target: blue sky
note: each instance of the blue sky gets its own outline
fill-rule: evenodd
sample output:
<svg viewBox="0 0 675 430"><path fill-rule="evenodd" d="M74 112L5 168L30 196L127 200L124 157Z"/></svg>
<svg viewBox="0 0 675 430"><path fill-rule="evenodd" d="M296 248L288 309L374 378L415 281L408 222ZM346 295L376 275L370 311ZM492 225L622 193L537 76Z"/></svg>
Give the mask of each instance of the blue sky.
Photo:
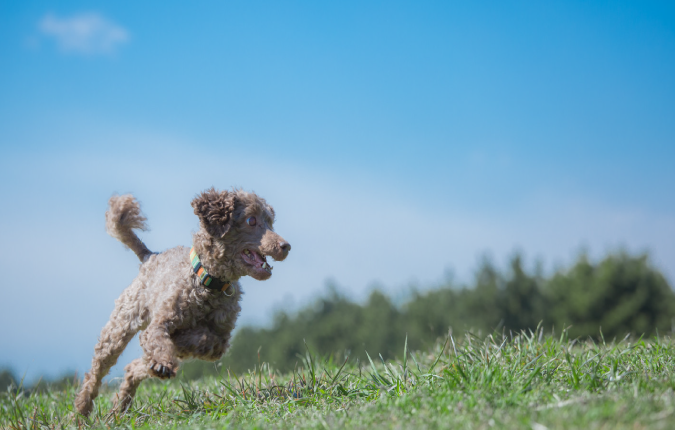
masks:
<svg viewBox="0 0 675 430"><path fill-rule="evenodd" d="M278 231L293 244L292 256L278 266L270 282L244 281L243 323L266 323L277 307L301 305L322 292L327 279L333 279L345 293L362 299L376 283L395 295L411 284L429 287L452 271L459 280L469 280L480 256L488 252L501 266L516 249L543 261L547 270L569 263L584 246L596 257L622 246L633 252L650 251L654 262L673 282L675 273L675 6L672 2L511 2L398 2L206 1L197 3L36 1L0 3L0 266L0 326L0 363L31 376L86 369L97 337L117 297L137 272L135 257L103 232L103 215L110 194L132 192L141 200L152 230L141 235L153 251L189 243L198 223L188 202L202 188L239 186L260 193L276 207ZM135 342L120 362L128 362L140 352Z"/></svg>

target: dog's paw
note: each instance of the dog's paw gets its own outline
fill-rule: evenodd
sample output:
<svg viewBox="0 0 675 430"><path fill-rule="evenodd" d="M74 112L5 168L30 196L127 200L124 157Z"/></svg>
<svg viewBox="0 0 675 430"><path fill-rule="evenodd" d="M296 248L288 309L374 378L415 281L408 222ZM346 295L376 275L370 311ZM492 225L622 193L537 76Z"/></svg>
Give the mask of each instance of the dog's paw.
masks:
<svg viewBox="0 0 675 430"><path fill-rule="evenodd" d="M161 379L168 379L176 376L176 372L177 366L168 364L163 364L155 362L151 362L150 365L149 370L152 375Z"/></svg>

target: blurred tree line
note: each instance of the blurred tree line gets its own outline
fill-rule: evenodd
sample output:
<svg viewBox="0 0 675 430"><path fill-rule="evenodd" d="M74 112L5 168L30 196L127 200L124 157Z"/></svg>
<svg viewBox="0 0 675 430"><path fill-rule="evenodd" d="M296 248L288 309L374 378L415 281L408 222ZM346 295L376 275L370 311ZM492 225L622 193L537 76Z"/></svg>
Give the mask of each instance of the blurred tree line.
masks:
<svg viewBox="0 0 675 430"><path fill-rule="evenodd" d="M49 389L53 390L62 391L71 386L79 384L79 380L75 373L71 373L65 374L60 377L51 379L41 378L37 381L31 384L25 384L22 377L18 377L10 368L0 369L0 392L5 392L10 387L21 387L22 391L28 394L35 391L39 392L44 391Z"/></svg>
<svg viewBox="0 0 675 430"><path fill-rule="evenodd" d="M599 337L601 329L605 339L622 338L629 333L638 336L671 333L675 309L675 294L662 274L651 265L646 254L633 256L623 252L616 252L593 264L583 253L570 268L562 269L545 278L539 269L527 271L519 254L513 257L507 270L501 271L486 258L481 263L472 284L461 286L449 281L435 289L423 292L415 291L402 306L396 306L389 297L380 291L374 289L365 303L357 303L340 294L336 288L329 288L328 293L311 305L294 313L278 311L270 328L243 327L236 332L229 353L217 364L198 361L186 363L181 367L183 376L191 379L229 369L237 373L245 372L260 362L268 362L281 371L292 370L306 351L304 340L314 353L325 355L334 354L339 361L348 353L352 359L366 360L366 351L374 358L380 354L386 359L400 355L406 335L410 349L426 349L451 329L456 336L468 330L482 337L496 330L505 332L535 329L541 321L547 330L559 333L563 327L569 327L569 337ZM13 376L8 371L0 372L0 389L4 387ZM69 378L65 377L54 383L65 383Z"/></svg>
<svg viewBox="0 0 675 430"><path fill-rule="evenodd" d="M545 278L539 269L527 271L519 254L513 257L507 270L501 271L487 259L483 260L471 285L459 286L450 281L436 289L414 293L404 305L396 306L388 296L375 289L364 304L355 303L332 288L312 305L296 313L278 312L270 328L243 327L236 333L230 350L220 366L238 373L251 369L260 361L268 362L281 371L292 370L306 350L303 339L313 352L366 359L366 350L372 358L381 354L386 359L400 355L406 335L411 349L425 349L452 330L456 336L468 331L483 337L494 330L510 332L533 329L541 322L547 330L567 328L571 337L600 337L600 330L606 339L622 338L629 333L638 336L671 333L675 309L675 294L662 274L651 265L646 254L634 256L619 251L594 264L583 253L570 268L559 270ZM216 371L212 363L191 362L184 366L184 376L193 377Z"/></svg>

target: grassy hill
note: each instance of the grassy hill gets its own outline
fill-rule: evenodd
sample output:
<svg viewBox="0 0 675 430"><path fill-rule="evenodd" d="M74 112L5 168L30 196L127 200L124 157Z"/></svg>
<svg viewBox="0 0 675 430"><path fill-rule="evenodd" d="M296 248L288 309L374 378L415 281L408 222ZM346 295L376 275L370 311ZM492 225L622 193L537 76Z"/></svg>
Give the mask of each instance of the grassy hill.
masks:
<svg viewBox="0 0 675 430"><path fill-rule="evenodd" d="M600 429L675 428L675 341L665 337L614 342L569 340L566 331L559 336L545 335L541 329L534 332L493 334L482 340L468 334L460 338L447 337L427 351L410 352L405 342L400 345L400 360L383 360L374 354L364 361L334 357L319 359L306 349L301 367L281 375L264 362L241 376L222 369L221 374L190 381L182 376L172 382L144 382L131 409L124 415L111 410L115 386L105 386L89 421L74 414L72 404L76 388L73 384L28 392L15 387L0 395L0 429L67 428L333 428L524 428L537 430L571 428Z"/></svg>

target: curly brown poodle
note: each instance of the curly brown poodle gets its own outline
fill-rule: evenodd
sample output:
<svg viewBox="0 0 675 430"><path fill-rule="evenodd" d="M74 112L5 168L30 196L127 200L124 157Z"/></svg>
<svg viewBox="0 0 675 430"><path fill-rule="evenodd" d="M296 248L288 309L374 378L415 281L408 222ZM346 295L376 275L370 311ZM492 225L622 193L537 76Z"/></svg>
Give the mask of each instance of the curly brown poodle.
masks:
<svg viewBox="0 0 675 430"><path fill-rule="evenodd" d="M266 262L266 255L277 261L285 260L291 248L290 244L273 230L274 209L256 194L239 190L219 191L212 188L198 195L191 203L200 221L200 228L193 236L193 249L179 246L160 253L152 253L132 230L147 228L138 202L132 195L114 196L109 201L109 209L106 213L106 228L109 234L135 252L141 262L139 274L117 300L109 321L102 330L95 351L90 372L86 374L75 402L76 409L86 417L90 414L102 380L136 333L142 331L139 338L144 353L125 367L125 375L116 399L116 408L120 411L127 410L140 383L148 377L167 378L175 377L180 361L193 358L216 361L228 350L231 333L241 309L239 304L242 294L239 278L247 275L259 280L270 279L273 268Z"/></svg>

